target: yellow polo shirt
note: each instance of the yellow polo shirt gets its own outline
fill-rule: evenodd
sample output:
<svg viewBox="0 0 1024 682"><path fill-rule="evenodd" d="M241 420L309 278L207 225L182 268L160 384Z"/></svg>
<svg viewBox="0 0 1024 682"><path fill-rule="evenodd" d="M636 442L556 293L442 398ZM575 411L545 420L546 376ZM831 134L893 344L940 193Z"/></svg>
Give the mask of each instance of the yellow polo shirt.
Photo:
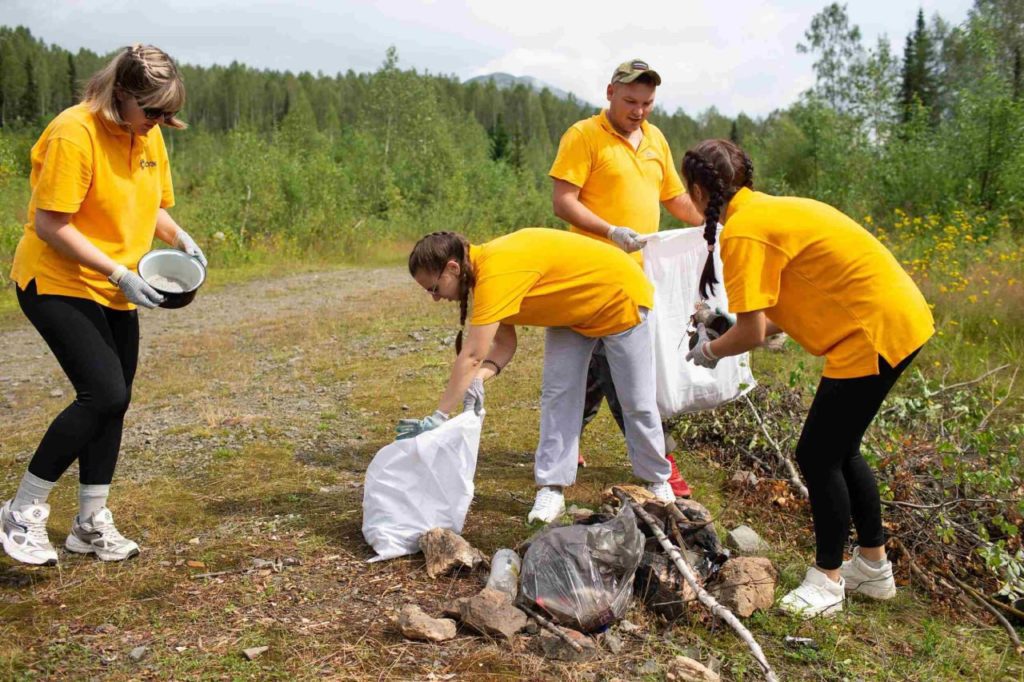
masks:
<svg viewBox="0 0 1024 682"><path fill-rule="evenodd" d="M793 197L776 197L742 188L729 203L720 240L726 290L732 312L762 311L810 353L827 357L823 375L830 378L852 378L879 374L878 355L894 366L924 344L934 333L934 319L923 295L892 254L868 231L833 207L813 200Z"/></svg>
<svg viewBox="0 0 1024 682"><path fill-rule="evenodd" d="M550 177L568 182L580 188L579 199L588 208L601 218L613 225L631 228L642 234L658 232L660 217L660 204L684 193L685 189L674 164L669 144L659 129L646 121L642 124L643 138L636 151L626 139L615 131L603 112L576 123L568 129L561 139L557 155L549 172ZM571 231L608 243L608 239L571 225ZM642 252L633 253L634 259L642 263Z"/></svg>
<svg viewBox="0 0 1024 682"><path fill-rule="evenodd" d="M585 336L601 337L626 331L641 322L639 307L653 308L653 288L636 262L618 248L565 231L547 228L525 228L480 245L471 246L469 257L477 280L473 292L471 324L484 325L499 322L512 325L568 327Z"/></svg>
<svg viewBox="0 0 1024 682"><path fill-rule="evenodd" d="M156 126L144 136L135 136L90 111L87 105L79 104L62 112L47 127L31 150L31 197L24 232L16 249L11 277L22 290L35 278L38 293L61 295L90 299L110 308L128 310L135 308L106 277L60 254L36 235L34 224L36 209L72 214L71 224L103 252L118 263L134 270L142 255L152 247L158 209L174 206L174 197L168 158L160 127Z"/></svg>

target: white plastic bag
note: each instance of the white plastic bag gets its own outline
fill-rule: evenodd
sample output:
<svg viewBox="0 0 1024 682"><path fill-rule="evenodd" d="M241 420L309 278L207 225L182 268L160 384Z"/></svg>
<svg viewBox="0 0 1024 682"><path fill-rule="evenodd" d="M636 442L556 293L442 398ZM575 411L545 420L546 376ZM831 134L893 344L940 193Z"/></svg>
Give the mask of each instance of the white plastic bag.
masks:
<svg viewBox="0 0 1024 682"><path fill-rule="evenodd" d="M377 561L420 552L419 541L422 534L433 528L445 528L461 534L467 512L474 495L474 480L483 416L467 410L436 428L409 439L395 441L378 451L366 471L363 500L363 536L378 554L369 561Z"/></svg>
<svg viewBox="0 0 1024 682"><path fill-rule="evenodd" d="M699 281L707 256L707 244L703 237L703 227L679 229L644 235L644 271L655 287L654 307L647 319L653 323L655 351L657 402L662 419L668 419L680 414L708 409L742 396L756 385L750 367L748 354L723 358L714 370L698 366L686 360L689 320L700 298L698 290ZM715 267L719 284L715 285L715 293L707 302L711 308L728 309L719 250L716 242Z"/></svg>

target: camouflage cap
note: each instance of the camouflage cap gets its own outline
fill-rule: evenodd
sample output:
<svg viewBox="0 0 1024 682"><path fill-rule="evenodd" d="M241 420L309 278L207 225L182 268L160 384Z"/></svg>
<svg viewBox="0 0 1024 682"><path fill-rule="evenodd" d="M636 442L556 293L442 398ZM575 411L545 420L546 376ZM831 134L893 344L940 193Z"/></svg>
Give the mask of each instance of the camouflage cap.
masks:
<svg viewBox="0 0 1024 682"><path fill-rule="evenodd" d="M650 68L646 61L639 59L634 59L621 63L615 70L611 79L611 83L632 83L638 78L645 74L649 74L653 80L656 86L661 85L661 77L657 72Z"/></svg>

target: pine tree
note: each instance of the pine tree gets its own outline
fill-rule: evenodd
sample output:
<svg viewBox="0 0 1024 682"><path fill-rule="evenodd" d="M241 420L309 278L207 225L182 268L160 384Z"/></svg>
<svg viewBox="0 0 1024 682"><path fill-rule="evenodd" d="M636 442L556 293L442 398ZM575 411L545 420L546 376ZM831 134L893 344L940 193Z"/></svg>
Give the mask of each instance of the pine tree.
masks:
<svg viewBox="0 0 1024 682"><path fill-rule="evenodd" d="M933 123L937 123L939 110L936 106L938 98L936 59L934 41L926 26L923 10L919 10L914 31L907 36L904 56L900 99L902 107L902 119L905 123L912 118L917 107L921 106L928 111Z"/></svg>

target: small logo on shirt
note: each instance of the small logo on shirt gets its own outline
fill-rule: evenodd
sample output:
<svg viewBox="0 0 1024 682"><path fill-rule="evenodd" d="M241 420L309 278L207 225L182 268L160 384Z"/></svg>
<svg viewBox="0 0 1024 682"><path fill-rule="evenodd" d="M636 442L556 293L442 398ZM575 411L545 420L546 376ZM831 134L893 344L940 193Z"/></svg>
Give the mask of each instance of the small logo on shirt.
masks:
<svg viewBox="0 0 1024 682"><path fill-rule="evenodd" d="M653 150L647 150L645 154L645 157L649 159L657 157L657 153Z"/></svg>
<svg viewBox="0 0 1024 682"><path fill-rule="evenodd" d="M140 169L144 170L147 168L153 168L157 166L157 163L154 161L148 161L144 159L140 159Z"/></svg>

